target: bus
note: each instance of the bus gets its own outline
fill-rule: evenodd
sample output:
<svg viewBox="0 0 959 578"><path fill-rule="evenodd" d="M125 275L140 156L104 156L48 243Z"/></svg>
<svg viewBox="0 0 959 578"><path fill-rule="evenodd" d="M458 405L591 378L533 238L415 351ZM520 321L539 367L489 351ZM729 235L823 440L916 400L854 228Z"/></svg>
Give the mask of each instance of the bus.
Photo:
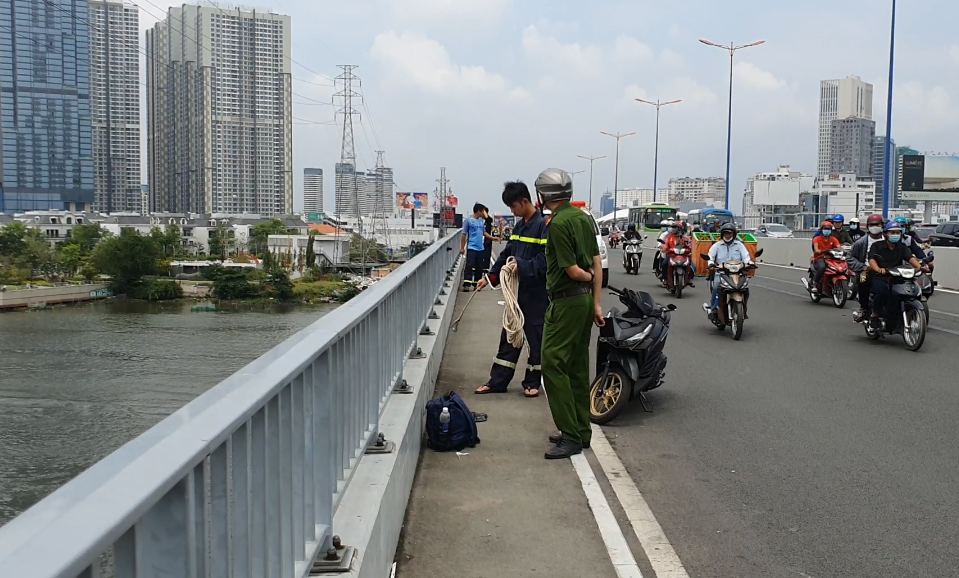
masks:
<svg viewBox="0 0 959 578"><path fill-rule="evenodd" d="M717 231L719 226L728 222L735 222L734 216L732 212L724 209L709 208L691 210L688 214L687 221L690 230L697 230L713 232L714 227Z"/></svg>
<svg viewBox="0 0 959 578"><path fill-rule="evenodd" d="M630 208L628 219L629 223L635 223L638 229L644 230L648 232L660 232L660 223L665 220L675 220L678 212L678 208L664 203L652 203L650 204Z"/></svg>

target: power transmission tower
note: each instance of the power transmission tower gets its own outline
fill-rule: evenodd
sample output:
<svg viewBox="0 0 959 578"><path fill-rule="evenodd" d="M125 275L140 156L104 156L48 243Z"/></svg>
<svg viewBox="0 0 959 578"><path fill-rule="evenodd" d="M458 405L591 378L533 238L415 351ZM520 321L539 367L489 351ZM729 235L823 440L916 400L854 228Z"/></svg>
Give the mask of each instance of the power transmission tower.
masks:
<svg viewBox="0 0 959 578"><path fill-rule="evenodd" d="M440 167L440 177L437 181L439 185L438 192L440 203L440 231L441 237L445 237L447 228L452 224L447 218L447 211L448 191L447 189L449 182L446 177L446 167Z"/></svg>
<svg viewBox="0 0 959 578"><path fill-rule="evenodd" d="M376 175L375 179L374 204L372 227L374 238L378 231L382 233L384 244L389 251L391 244L389 234L389 225L387 219L390 213L390 201L393 196L393 185L391 184L387 188L386 175L386 167L384 159L385 151L376 150L376 161L374 170ZM392 175L389 182L392 183Z"/></svg>
<svg viewBox="0 0 959 578"><path fill-rule="evenodd" d="M354 89L354 85L359 88L362 81L352 72L359 66L353 65L337 65L343 72L334 79L336 86L341 87L332 97L342 99L342 106L336 111L336 115L342 117L341 165L352 167L352 175L348 196L352 210L357 219L361 244L360 248L364 271L366 267L366 254L365 241L356 172L356 159L353 126L353 116L361 117L360 113L353 106L353 99L362 99L362 95ZM340 203L338 202L338 214Z"/></svg>

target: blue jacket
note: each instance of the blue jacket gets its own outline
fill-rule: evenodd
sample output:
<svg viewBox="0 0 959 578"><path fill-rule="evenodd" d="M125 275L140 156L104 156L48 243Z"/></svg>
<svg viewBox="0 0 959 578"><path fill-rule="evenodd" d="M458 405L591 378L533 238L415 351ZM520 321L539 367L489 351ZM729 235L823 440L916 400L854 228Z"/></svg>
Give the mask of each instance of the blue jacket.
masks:
<svg viewBox="0 0 959 578"><path fill-rule="evenodd" d="M495 263L490 271L490 279L498 286L500 272L509 257L515 257L520 278L518 301L527 323L543 325L549 301L546 286L546 257L547 227L545 218L538 210L528 221L517 220L506 246L499 254Z"/></svg>

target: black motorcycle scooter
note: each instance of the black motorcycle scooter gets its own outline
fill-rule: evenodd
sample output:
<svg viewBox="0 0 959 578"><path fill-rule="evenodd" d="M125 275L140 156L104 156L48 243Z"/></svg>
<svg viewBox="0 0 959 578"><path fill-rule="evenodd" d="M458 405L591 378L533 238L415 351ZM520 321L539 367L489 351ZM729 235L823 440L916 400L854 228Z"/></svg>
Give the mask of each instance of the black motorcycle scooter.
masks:
<svg viewBox="0 0 959 578"><path fill-rule="evenodd" d="M649 293L611 287L609 289L628 310L622 313L614 307L607 313L605 325L600 328L596 354L596 376L590 388L590 417L592 422L600 425L609 423L619 415L629 401L638 398L647 412L652 411L644 393L663 385L667 360L664 350L670 322L670 312L676 310L675 305L662 306L657 304Z"/></svg>

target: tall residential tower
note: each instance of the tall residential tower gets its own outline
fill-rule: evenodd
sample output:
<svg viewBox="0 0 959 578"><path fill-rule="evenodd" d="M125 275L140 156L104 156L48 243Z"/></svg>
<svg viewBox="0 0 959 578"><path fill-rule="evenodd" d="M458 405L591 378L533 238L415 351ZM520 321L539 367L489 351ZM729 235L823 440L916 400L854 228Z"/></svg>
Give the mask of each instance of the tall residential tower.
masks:
<svg viewBox="0 0 959 578"><path fill-rule="evenodd" d="M90 52L88 0L4 0L0 5L0 214L34 210L82 210L90 208L94 200L94 176L91 135L90 98Z"/></svg>
<svg viewBox="0 0 959 578"><path fill-rule="evenodd" d="M324 212L324 201L323 197L324 193L323 169L319 168L304 168L303 185L304 200L303 213Z"/></svg>
<svg viewBox="0 0 959 578"><path fill-rule="evenodd" d="M290 17L249 9L224 9L186 4L168 9L167 18L146 32L147 65L148 165L151 210L156 211L277 215L292 213L292 134Z"/></svg>
<svg viewBox="0 0 959 578"><path fill-rule="evenodd" d="M821 81L820 97L818 167L817 176L821 179L827 178L830 173L832 134L832 121L850 118L856 118L872 120L873 96L873 85L864 82L857 76L850 76L840 80L827 80Z"/></svg>
<svg viewBox="0 0 959 578"><path fill-rule="evenodd" d="M140 212L142 208L140 152L140 97L138 8L121 0L89 0L91 114L95 186L94 209L106 212L123 211Z"/></svg>

